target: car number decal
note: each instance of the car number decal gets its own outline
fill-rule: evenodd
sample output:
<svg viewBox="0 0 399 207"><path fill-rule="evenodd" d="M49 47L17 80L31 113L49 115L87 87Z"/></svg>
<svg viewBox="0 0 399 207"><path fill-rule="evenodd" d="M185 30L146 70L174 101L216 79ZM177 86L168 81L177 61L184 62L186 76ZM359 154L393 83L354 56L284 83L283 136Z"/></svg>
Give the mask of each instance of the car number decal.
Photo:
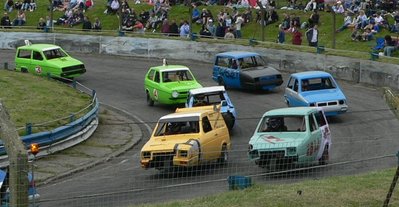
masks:
<svg viewBox="0 0 399 207"><path fill-rule="evenodd" d="M156 100L158 100L158 92L155 88L153 91L153 95Z"/></svg>
<svg viewBox="0 0 399 207"><path fill-rule="evenodd" d="M308 144L307 156L311 156L316 152L318 151L320 146L317 142L318 141L314 141Z"/></svg>
<svg viewBox="0 0 399 207"><path fill-rule="evenodd" d="M262 137L265 141L270 143L275 144L275 142L279 142L283 141L283 139L269 135L266 135Z"/></svg>
<svg viewBox="0 0 399 207"><path fill-rule="evenodd" d="M40 74L41 72L42 74L42 70L40 66L36 66L35 68L35 72Z"/></svg>

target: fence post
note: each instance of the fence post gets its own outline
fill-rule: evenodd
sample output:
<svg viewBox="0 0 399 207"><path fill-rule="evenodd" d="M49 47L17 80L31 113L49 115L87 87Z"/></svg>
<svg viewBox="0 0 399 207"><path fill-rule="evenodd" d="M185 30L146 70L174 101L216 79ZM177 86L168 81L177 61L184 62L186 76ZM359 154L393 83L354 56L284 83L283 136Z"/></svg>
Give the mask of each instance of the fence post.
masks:
<svg viewBox="0 0 399 207"><path fill-rule="evenodd" d="M75 119L75 115L74 114L70 114L70 123L74 121Z"/></svg>
<svg viewBox="0 0 399 207"><path fill-rule="evenodd" d="M73 79L72 85L75 90L76 88L76 81L77 80Z"/></svg>
<svg viewBox="0 0 399 207"><path fill-rule="evenodd" d="M26 123L25 131L26 135L28 135L32 134L32 123Z"/></svg>
<svg viewBox="0 0 399 207"><path fill-rule="evenodd" d="M383 207L388 207L388 205L390 201L390 199L395 188L399 175L399 150L396 155L398 159L398 164L396 172L393 179L389 190L383 205Z"/></svg>
<svg viewBox="0 0 399 207"><path fill-rule="evenodd" d="M92 90L92 97L94 97L96 93L96 91L94 90Z"/></svg>

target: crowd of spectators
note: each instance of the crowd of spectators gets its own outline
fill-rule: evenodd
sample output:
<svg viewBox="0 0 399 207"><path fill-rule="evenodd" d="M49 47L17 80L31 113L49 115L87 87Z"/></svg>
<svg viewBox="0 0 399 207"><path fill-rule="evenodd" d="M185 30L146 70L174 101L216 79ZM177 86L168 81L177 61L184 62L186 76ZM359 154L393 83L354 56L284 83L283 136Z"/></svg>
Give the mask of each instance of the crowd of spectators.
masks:
<svg viewBox="0 0 399 207"><path fill-rule="evenodd" d="M134 4L147 3L152 5L152 9L138 13L130 6L128 0L106 0L104 14L109 15L116 15L121 18L120 22L122 30L142 33L147 32L160 32L166 35L174 36L189 37L191 32L196 33L205 38L222 38L229 39L242 38L242 30L248 22L255 22L261 25L268 25L278 22L278 28L277 43L285 43L287 34L292 36L292 44L303 45L302 38L306 38L309 46L317 47L319 40L320 15L318 11L333 12L344 17L335 33L340 33L346 30L351 30L350 37L353 41L373 41L383 29L392 32L399 32L399 19L398 0L338 0L332 5L325 4L325 0L309 0L305 1L295 0L286 0L284 7L276 8L276 0L199 0L195 1L181 0L133 0ZM63 16L56 20L55 24L72 27L81 23L83 30L101 30L101 22L97 17L93 24L84 12L95 4L92 0L52 0L53 4L50 9L63 12ZM4 8L5 12L1 20L1 27L21 26L26 23L25 11L34 11L37 7L35 0L5 0ZM192 7L191 22L183 19L178 23L174 20L168 19L168 13L171 6L181 4ZM282 9L302 11L309 14L308 18L301 20L300 15L295 15L296 12L283 13L281 20L276 9ZM40 19L37 25L37 29L44 29L50 25L48 17ZM213 14L208 8L209 5L225 5L219 12ZM384 53L390 55L397 49L397 40L393 37L394 49ZM197 24L202 28L198 31L191 31L190 24ZM15 18L11 21L9 15L13 10L17 10ZM393 22L389 22L387 18L393 18ZM285 3L278 2L280 6Z"/></svg>

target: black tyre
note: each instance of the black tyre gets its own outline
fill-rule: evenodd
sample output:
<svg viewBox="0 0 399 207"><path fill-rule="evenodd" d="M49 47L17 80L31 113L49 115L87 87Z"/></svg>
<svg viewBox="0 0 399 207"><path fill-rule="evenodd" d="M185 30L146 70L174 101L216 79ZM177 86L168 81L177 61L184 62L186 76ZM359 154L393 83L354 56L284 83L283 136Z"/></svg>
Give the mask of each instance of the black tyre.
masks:
<svg viewBox="0 0 399 207"><path fill-rule="evenodd" d="M29 73L28 72L27 68L21 68L21 72L25 73Z"/></svg>
<svg viewBox="0 0 399 207"><path fill-rule="evenodd" d="M154 102L151 98L147 90L146 95L146 99L148 107L149 106L153 106L154 104Z"/></svg>
<svg viewBox="0 0 399 207"><path fill-rule="evenodd" d="M231 131L235 123L235 119L233 115L229 112L225 113L223 113L223 117L227 127L228 127L229 131Z"/></svg>
<svg viewBox="0 0 399 207"><path fill-rule="evenodd" d="M227 163L228 161L228 153L226 145L223 145L221 151L220 157L218 159L218 164L223 165Z"/></svg>
<svg viewBox="0 0 399 207"><path fill-rule="evenodd" d="M322 165L327 165L329 161L329 149L328 151L329 146L327 144L324 149L323 153L320 159L319 160L319 164Z"/></svg>

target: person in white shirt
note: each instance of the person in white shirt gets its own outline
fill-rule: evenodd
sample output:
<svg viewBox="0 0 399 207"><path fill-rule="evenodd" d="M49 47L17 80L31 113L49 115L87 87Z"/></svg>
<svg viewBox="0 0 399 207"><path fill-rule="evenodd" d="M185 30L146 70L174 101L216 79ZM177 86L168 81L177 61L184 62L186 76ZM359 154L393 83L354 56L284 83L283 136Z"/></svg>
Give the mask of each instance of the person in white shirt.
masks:
<svg viewBox="0 0 399 207"><path fill-rule="evenodd" d="M240 38L242 37L241 30L242 25L244 21L244 20L241 15L242 14L238 14L235 22L235 28L236 38Z"/></svg>
<svg viewBox="0 0 399 207"><path fill-rule="evenodd" d="M317 28L317 24L315 24L312 28L308 29L305 34L306 34L307 40L308 40L309 46L316 47L318 46L318 38L319 32Z"/></svg>

